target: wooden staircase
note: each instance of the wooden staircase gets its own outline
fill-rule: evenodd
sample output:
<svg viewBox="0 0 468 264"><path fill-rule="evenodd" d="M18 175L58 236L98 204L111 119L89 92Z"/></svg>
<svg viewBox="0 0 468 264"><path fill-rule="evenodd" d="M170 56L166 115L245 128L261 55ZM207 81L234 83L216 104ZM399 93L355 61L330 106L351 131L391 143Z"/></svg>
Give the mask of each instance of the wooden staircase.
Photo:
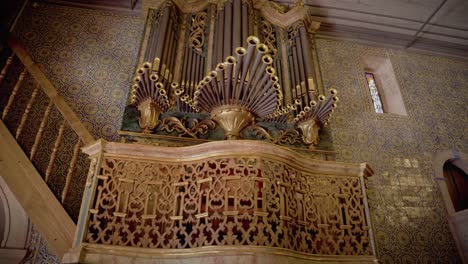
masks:
<svg viewBox="0 0 468 264"><path fill-rule="evenodd" d="M24 47L11 35L7 42L13 53L7 60L0 74L0 173L34 224L47 241L51 248L60 258L72 245L78 217L89 164L87 156L79 150L83 146L91 143L95 140L40 68L28 54Z"/></svg>

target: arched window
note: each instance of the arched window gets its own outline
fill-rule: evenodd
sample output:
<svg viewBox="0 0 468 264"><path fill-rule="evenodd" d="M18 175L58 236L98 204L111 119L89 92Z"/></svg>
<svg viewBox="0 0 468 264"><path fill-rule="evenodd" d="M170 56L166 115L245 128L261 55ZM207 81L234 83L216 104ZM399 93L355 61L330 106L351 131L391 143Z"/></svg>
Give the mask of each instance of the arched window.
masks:
<svg viewBox="0 0 468 264"><path fill-rule="evenodd" d="M446 180L446 185L452 201L454 208L456 212L466 209L468 209L468 175L461 169L448 160L443 167L444 176Z"/></svg>

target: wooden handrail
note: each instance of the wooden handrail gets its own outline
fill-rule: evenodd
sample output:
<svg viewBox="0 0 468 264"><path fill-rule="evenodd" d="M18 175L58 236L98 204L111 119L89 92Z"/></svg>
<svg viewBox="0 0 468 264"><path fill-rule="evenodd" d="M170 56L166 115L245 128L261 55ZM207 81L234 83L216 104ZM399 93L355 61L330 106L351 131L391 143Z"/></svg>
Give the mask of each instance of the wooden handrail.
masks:
<svg viewBox="0 0 468 264"><path fill-rule="evenodd" d="M39 84L41 88L54 104L68 123L85 145L92 143L95 139L91 134L84 126L74 112L69 106L61 95L60 96L53 85L36 63L34 61L21 43L14 35L10 35L7 42L10 47L25 66L29 72Z"/></svg>
<svg viewBox="0 0 468 264"><path fill-rule="evenodd" d="M57 256L62 256L72 244L73 239L76 226L63 207L51 191L37 170L23 151L4 123L0 119L0 140L1 144L0 151L0 173L3 178L31 220L38 229L43 237L47 240L47 243Z"/></svg>

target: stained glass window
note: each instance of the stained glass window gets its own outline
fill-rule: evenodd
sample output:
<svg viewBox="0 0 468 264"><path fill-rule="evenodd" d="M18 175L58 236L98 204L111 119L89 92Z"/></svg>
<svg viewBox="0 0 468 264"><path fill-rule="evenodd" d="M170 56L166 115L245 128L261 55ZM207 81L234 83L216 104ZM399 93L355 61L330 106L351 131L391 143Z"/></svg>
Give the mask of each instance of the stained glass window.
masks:
<svg viewBox="0 0 468 264"><path fill-rule="evenodd" d="M365 74L368 85L371 95L373 103L374 108L376 113L384 113L383 108L382 101L378 90L377 87L373 73L366 72Z"/></svg>

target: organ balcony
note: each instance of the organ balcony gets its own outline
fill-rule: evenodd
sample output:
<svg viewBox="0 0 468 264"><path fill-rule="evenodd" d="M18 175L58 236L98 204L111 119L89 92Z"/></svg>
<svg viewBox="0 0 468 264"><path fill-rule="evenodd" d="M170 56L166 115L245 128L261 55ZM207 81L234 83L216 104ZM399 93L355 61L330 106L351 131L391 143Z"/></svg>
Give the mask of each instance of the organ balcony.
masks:
<svg viewBox="0 0 468 264"><path fill-rule="evenodd" d="M376 262L364 182L373 172L366 164L349 164L334 161L334 152L327 125L338 102L337 89L323 86L314 43L315 33L319 26L299 5L280 17L294 16L295 19L276 20L265 13L272 5L261 1L233 0L229 1L200 1L190 7L171 1L145 1L146 28L121 132L122 143L99 141L82 148L91 160L74 246L63 259L68 263L147 262L155 259L170 263L201 261L209 263L244 262L278 263L341 262Z"/></svg>
<svg viewBox="0 0 468 264"><path fill-rule="evenodd" d="M249 263L254 259L262 263L268 260L273 263L307 263L311 261L352 262L375 262L374 247L365 190L366 179L373 174L367 164L354 164L310 159L287 148L264 142L244 140L211 142L188 147L166 147L108 142L101 140L83 148L84 152L90 156L91 163L83 199L74 248L65 257L66 262L95 263L121 263L131 260L139 263L156 258L173 264L180 260L203 261L207 263L226 263L234 256Z"/></svg>

